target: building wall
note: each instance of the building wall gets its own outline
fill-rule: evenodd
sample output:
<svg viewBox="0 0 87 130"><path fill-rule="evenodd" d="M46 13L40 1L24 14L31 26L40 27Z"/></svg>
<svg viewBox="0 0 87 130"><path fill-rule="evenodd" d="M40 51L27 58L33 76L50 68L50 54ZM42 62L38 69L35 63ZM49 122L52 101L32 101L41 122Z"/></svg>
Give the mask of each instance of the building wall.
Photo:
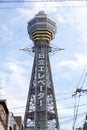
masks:
<svg viewBox="0 0 87 130"><path fill-rule="evenodd" d="M23 130L23 124L22 117L20 116L16 116L14 117L18 125L20 130Z"/></svg>
<svg viewBox="0 0 87 130"><path fill-rule="evenodd" d="M22 117L20 116L14 117L13 113L9 113L6 102L6 100L0 100L0 130L23 130L23 126Z"/></svg>
<svg viewBox="0 0 87 130"><path fill-rule="evenodd" d="M10 112L9 119L9 123L8 130L20 130L18 125L16 121L15 120L14 115L11 113Z"/></svg>
<svg viewBox="0 0 87 130"><path fill-rule="evenodd" d="M0 122L0 130L5 130L5 128L3 126L1 120Z"/></svg>
<svg viewBox="0 0 87 130"><path fill-rule="evenodd" d="M8 113L9 115L7 108L7 107L4 101L1 101L0 104L0 130L4 130L2 129L7 130L8 126Z"/></svg>
<svg viewBox="0 0 87 130"><path fill-rule="evenodd" d="M0 116L3 121L4 125L6 125L6 112L3 106L0 104Z"/></svg>

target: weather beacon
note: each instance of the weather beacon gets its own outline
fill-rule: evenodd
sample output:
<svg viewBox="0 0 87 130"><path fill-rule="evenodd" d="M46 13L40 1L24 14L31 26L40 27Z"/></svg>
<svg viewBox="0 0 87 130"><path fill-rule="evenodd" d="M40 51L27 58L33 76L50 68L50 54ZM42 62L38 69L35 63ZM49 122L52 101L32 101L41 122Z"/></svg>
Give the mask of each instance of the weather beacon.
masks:
<svg viewBox="0 0 87 130"><path fill-rule="evenodd" d="M25 130L60 130L59 125L58 115L57 111L56 102L54 91L54 88L52 78L50 63L49 57L49 53L52 51L50 45L50 41L54 38L56 31L56 25L54 21L50 19L44 11L40 11L37 15L28 22L28 33L30 37L34 44L32 51L35 55L34 56L34 60L31 77L29 89L26 106L24 121L24 124Z"/></svg>

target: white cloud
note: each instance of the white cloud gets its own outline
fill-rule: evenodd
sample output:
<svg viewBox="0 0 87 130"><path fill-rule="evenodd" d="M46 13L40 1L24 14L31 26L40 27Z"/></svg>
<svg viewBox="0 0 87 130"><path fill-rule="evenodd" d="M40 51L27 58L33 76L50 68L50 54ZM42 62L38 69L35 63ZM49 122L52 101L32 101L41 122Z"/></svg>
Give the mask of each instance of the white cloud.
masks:
<svg viewBox="0 0 87 130"><path fill-rule="evenodd" d="M57 11L58 7L56 6L61 5L57 2L35 2L33 3L32 1L32 4L28 3L27 2L27 6L28 6L31 7L27 9L23 8L17 8L17 10L21 15L25 17L26 15L26 18L31 18L40 11L43 10L47 12L45 13L55 13ZM26 5L26 4L25 3L25 5ZM30 5L31 5L32 6L30 6Z"/></svg>
<svg viewBox="0 0 87 130"><path fill-rule="evenodd" d="M82 39L82 44L85 44L83 43L87 44L87 28L86 30L87 26L87 17L86 15L86 19L77 25L77 31L78 31L80 35L80 39Z"/></svg>
<svg viewBox="0 0 87 130"><path fill-rule="evenodd" d="M21 62L16 60L12 60L12 61L6 63L2 63L0 66L0 70L1 68L2 72L0 72L0 87L4 87L3 88L5 87L5 89L0 90L0 95L3 97L1 98L5 97L7 99L8 107L10 106L11 109L11 107L22 106L24 104L25 106L25 101L27 98L26 99L27 95L24 100L24 97L23 100L21 100L22 98L20 97L23 97L23 95L26 95L28 90L29 81L29 77L28 78L27 75L28 73L28 77L29 75L30 77L30 73L28 72L26 72L28 66L29 68L29 65L31 66L31 61L30 64L28 63L30 62ZM32 69L28 70L29 71ZM17 98L18 96L19 98Z"/></svg>
<svg viewBox="0 0 87 130"><path fill-rule="evenodd" d="M18 91L22 89L23 92L24 86L26 86L27 80L27 76L26 78L27 73L27 71L26 73L27 67L26 70L22 64L24 63L16 61L14 60L15 61L8 62L6 65L6 66L8 69L8 81L7 82L10 87L14 89L15 89L16 86L18 90ZM27 65L24 66L28 66L28 62Z"/></svg>
<svg viewBox="0 0 87 130"><path fill-rule="evenodd" d="M22 16L20 17L25 17L27 19L33 18L31 17L35 15L33 11L33 10L26 9L22 8L24 9L20 8L15 9L17 10L17 12Z"/></svg>
<svg viewBox="0 0 87 130"><path fill-rule="evenodd" d="M21 115L24 118L25 106L26 106L26 99L27 99L27 97L22 99L22 98L18 98L13 96L13 95L10 96L10 95L7 96L8 101L7 101L10 113L12 111L14 113L14 115ZM9 102L8 102L9 101Z"/></svg>
<svg viewBox="0 0 87 130"><path fill-rule="evenodd" d="M80 69L78 68L84 67L87 63L87 55L80 54L76 54L75 57L75 59L71 60L64 60L59 63L57 63L56 68L56 70L62 69L60 68L66 67L72 70L72 71L75 70L73 71ZM58 68L59 68L60 69L58 69Z"/></svg>
<svg viewBox="0 0 87 130"><path fill-rule="evenodd" d="M0 86L0 99L6 99L6 88L2 87L2 89Z"/></svg>
<svg viewBox="0 0 87 130"><path fill-rule="evenodd" d="M47 12L48 13L55 13L57 10L57 6L60 5L58 2L38 2L40 3L36 2L33 6L33 7L35 10L37 12L41 10L43 10Z"/></svg>
<svg viewBox="0 0 87 130"><path fill-rule="evenodd" d="M6 96L6 76L4 72L0 72L0 98L5 98Z"/></svg>
<svg viewBox="0 0 87 130"><path fill-rule="evenodd" d="M57 108L59 115L72 115L73 113L73 109L68 109L61 105L57 104Z"/></svg>
<svg viewBox="0 0 87 130"><path fill-rule="evenodd" d="M69 1L65 2L42 2L38 1L40 2L25 3L26 6L31 8L17 8L17 12L28 21L30 19L38 13L38 11L44 10L48 14L53 15L54 19L59 22L63 24L65 23L67 24L71 24L75 29L78 33L80 37L80 40L82 40L82 44L85 43L87 44L87 38L86 40L87 32L87 15L86 11L87 13L87 8L84 6L87 6L87 3L84 1L77 1L67 2Z"/></svg>
<svg viewBox="0 0 87 130"><path fill-rule="evenodd" d="M77 13L76 18L77 16L77 21L76 28L79 33L80 37L81 40L82 38L82 44L85 43L87 44L87 37L86 39L87 35L87 28L86 30L87 26L87 8L83 7L78 9L76 15Z"/></svg>
<svg viewBox="0 0 87 130"><path fill-rule="evenodd" d="M6 26L8 25L2 24L0 27L1 28L0 37L4 39L6 41L7 40L12 40L13 36L13 34L12 30L8 27ZM4 37L5 37L6 38L4 38Z"/></svg>
<svg viewBox="0 0 87 130"><path fill-rule="evenodd" d="M14 114L15 115L21 115L24 119L24 114L27 98L28 91L29 87L29 81L30 77L29 79L31 73L30 73L32 65L32 64L31 60L30 62L24 61L10 60L12 61L9 61L5 63L0 64L0 70L2 70L2 72L0 72L0 87L5 87L5 91L3 88L1 92L0 90L0 99L1 97L6 99L7 101L7 105L9 109L10 112L11 110ZM23 106L25 107L20 107ZM14 109L11 109L12 108ZM19 109L16 109L17 108Z"/></svg>
<svg viewBox="0 0 87 130"><path fill-rule="evenodd" d="M65 8L61 7L61 9L59 6L59 12L57 9L58 13L56 13L56 17L58 21L59 22L63 24L66 23L66 24L70 24L74 27L78 34L80 39L81 42L82 40L82 44L85 43L87 44L87 37L86 39L87 33L87 28L86 30L87 26L87 8L84 6L87 6L87 4L84 0L84 2L76 2L72 3L71 1L71 7L67 5L69 4L64 3L66 4L63 6L67 6Z"/></svg>

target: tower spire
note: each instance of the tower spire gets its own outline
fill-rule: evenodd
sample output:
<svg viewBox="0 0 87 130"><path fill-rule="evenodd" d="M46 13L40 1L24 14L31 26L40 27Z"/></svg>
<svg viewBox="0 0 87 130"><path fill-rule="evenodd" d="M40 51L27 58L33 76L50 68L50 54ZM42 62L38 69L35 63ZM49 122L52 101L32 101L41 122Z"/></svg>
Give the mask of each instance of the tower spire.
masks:
<svg viewBox="0 0 87 130"><path fill-rule="evenodd" d="M25 130L60 130L59 127L58 113L57 112L56 102L54 90L52 78L50 63L49 56L49 52L51 51L50 46L50 41L54 38L56 31L56 26L55 22L50 19L44 11L40 11L35 17L28 22L28 33L30 37L34 44L34 46L33 50L35 54L34 59L32 71L31 77L29 90L27 100L25 113L24 122Z"/></svg>

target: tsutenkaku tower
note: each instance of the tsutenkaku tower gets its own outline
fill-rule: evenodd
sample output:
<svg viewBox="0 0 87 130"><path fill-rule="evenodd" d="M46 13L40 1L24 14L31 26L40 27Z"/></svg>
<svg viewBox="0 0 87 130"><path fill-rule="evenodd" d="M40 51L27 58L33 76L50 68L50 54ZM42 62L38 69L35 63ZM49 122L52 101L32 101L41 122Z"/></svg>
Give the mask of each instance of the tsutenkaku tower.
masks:
<svg viewBox="0 0 87 130"><path fill-rule="evenodd" d="M32 51L35 54L31 77L29 89L26 106L24 121L24 126L25 130L60 130L59 125L58 115L57 111L56 102L55 96L53 83L52 78L51 70L49 58L49 53L51 52L50 41L54 38L56 31L56 26L55 22L48 17L47 14L44 13L44 11L40 11L35 17L28 22L28 33L30 37L34 44Z"/></svg>

